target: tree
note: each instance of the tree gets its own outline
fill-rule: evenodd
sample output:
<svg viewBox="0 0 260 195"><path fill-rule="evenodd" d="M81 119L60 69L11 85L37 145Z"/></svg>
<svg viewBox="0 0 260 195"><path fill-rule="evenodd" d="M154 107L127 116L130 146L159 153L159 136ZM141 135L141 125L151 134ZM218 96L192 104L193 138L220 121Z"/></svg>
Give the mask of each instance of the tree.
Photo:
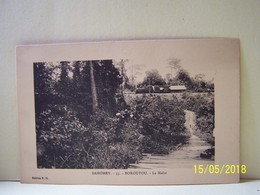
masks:
<svg viewBox="0 0 260 195"><path fill-rule="evenodd" d="M180 63L181 60L177 58L172 58L168 60L169 62L169 66L171 70L171 75L173 75L173 71L172 73L173 68L177 73L181 68Z"/></svg>
<svg viewBox="0 0 260 195"><path fill-rule="evenodd" d="M90 67L88 61L81 61L81 62L74 64L73 77L73 101L70 102L73 104L73 108L76 109L77 113L77 117L85 124L89 123L88 122L88 119L92 112L92 99L91 88L90 71Z"/></svg>
<svg viewBox="0 0 260 195"><path fill-rule="evenodd" d="M146 71L146 75L142 83L142 85L146 86L149 85L162 85L166 84L166 83L162 77L159 73L157 69L153 69L149 71Z"/></svg>
<svg viewBox="0 0 260 195"><path fill-rule="evenodd" d="M130 71L131 69L131 73L129 77L129 84L128 82L129 90L130 88L133 92L135 90L137 83L138 77L142 76L143 68L145 68L146 65L142 64L132 64L129 68Z"/></svg>
<svg viewBox="0 0 260 195"><path fill-rule="evenodd" d="M205 74L199 74L195 75L194 79L196 80L194 81L203 81L205 78Z"/></svg>
<svg viewBox="0 0 260 195"><path fill-rule="evenodd" d="M205 92L214 91L214 85L213 80L209 81L206 81L205 79L205 75L203 74L197 74L194 79L194 90L200 92Z"/></svg>
<svg viewBox="0 0 260 195"><path fill-rule="evenodd" d="M90 68L90 78L91 84L92 100L92 110L95 111L96 111L97 107L98 107L98 103L97 94L96 85L94 75L94 71L93 62L91 61L89 62Z"/></svg>
<svg viewBox="0 0 260 195"><path fill-rule="evenodd" d="M166 77L166 83L169 84L170 84L170 83L172 79L172 74L168 73L167 72L165 79Z"/></svg>
<svg viewBox="0 0 260 195"><path fill-rule="evenodd" d="M43 110L45 106L51 103L52 103L53 99L52 97L55 92L54 86L54 82L52 78L53 72L53 68L50 66L45 62L37 62L33 64L34 66L34 83L35 103L35 108L36 114L38 114Z"/></svg>
<svg viewBox="0 0 260 195"><path fill-rule="evenodd" d="M80 73L80 79L81 81L80 85L81 91L77 92L82 94L81 100L85 108L91 111L89 112L91 113L97 109L101 109L110 113L114 113L116 110L116 98L115 96L118 90L120 85L123 81L118 69L114 65L112 60L96 60L94 61L86 61L82 62L82 67Z"/></svg>
<svg viewBox="0 0 260 195"><path fill-rule="evenodd" d="M95 62L95 64L94 68L97 91L99 106L99 108L108 112L112 114L116 111L116 92L117 94L119 88L122 83L123 79L119 71L114 65L112 60L100 60Z"/></svg>
<svg viewBox="0 0 260 195"><path fill-rule="evenodd" d="M73 74L72 79L72 91L71 95L73 99L69 102L77 113L77 117L81 119L81 120L85 120L92 110L92 107L90 102L92 101L90 95L91 94L90 79L89 80L85 77L88 77L89 79L90 71L89 69L86 70L82 68L86 65L83 61L74 61L72 66L74 67L72 71Z"/></svg>
<svg viewBox="0 0 260 195"><path fill-rule="evenodd" d="M73 81L72 79L73 87L74 89L78 90L80 86L81 75L80 73L81 61L75 61L73 64L74 67L73 72Z"/></svg>
<svg viewBox="0 0 260 195"><path fill-rule="evenodd" d="M187 71L183 69L181 69L177 74L175 78L175 81L178 82L176 83L180 85L184 85L189 89L193 89L193 83L192 79Z"/></svg>
<svg viewBox="0 0 260 195"><path fill-rule="evenodd" d="M51 71L49 67L48 68L45 62L37 62L35 63L34 64L34 85L35 89L34 89L36 94L41 94L46 93L46 94L50 92L51 87Z"/></svg>
<svg viewBox="0 0 260 195"><path fill-rule="evenodd" d="M60 68L60 73L58 82L57 83L56 88L58 92L58 96L60 97L60 102L64 104L68 101L72 99L72 96L71 96L73 89L72 91L71 80L69 76L69 73L71 70L70 62L68 61L61 61L58 66L59 70Z"/></svg>
<svg viewBox="0 0 260 195"><path fill-rule="evenodd" d="M119 79L121 79L120 90L120 91L123 97L124 90L126 85L129 85L126 82L126 80L129 80L127 76L126 77L126 72L125 63L129 60L127 59L121 59L119 62L115 61L113 61L114 67L118 68L116 69L121 73L118 76Z"/></svg>

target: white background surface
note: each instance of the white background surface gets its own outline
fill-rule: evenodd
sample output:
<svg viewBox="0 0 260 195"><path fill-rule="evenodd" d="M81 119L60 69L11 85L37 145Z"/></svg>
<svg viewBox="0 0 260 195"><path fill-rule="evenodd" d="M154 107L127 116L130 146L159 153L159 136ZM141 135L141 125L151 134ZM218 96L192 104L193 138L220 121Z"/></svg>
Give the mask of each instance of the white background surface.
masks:
<svg viewBox="0 0 260 195"><path fill-rule="evenodd" d="M203 195L216 195L225 194L248 195L260 195L260 180L257 181L243 181L239 184L227 184L205 185L195 185L155 186L106 186L76 185L51 185L29 184L21 184L17 182L0 182L0 194L9 195L17 194L22 195L34 194L41 195L51 194L60 195L70 195L74 194L81 195L91 194L100 195L131 195L140 194L159 195L157 194L166 195L173 195L171 194L186 195L194 194Z"/></svg>
<svg viewBox="0 0 260 195"><path fill-rule="evenodd" d="M259 118L260 110L260 89L259 84L260 64L260 0L196 0L168 0L86 0L82 1L76 0L41 0L26 0L22 1L16 0L0 0L0 99L0 179L19 179L19 146L17 118L15 51L15 45L42 43L55 43L110 40L149 39L188 37L225 37L240 38L241 44L241 163L247 165L247 174L241 177L245 178L260 178L260 140L260 122Z"/></svg>

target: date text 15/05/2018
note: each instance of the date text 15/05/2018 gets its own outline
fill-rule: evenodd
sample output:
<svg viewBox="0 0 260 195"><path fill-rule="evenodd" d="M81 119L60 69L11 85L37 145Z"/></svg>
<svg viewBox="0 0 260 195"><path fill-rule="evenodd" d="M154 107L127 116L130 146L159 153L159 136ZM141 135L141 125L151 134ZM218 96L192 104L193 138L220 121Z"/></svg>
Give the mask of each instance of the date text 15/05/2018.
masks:
<svg viewBox="0 0 260 195"><path fill-rule="evenodd" d="M206 165L200 164L195 164L194 167L194 173L197 174L208 174L206 173L213 174L246 174L246 169L247 169L246 165L242 165L226 164L221 165L217 164L210 164Z"/></svg>

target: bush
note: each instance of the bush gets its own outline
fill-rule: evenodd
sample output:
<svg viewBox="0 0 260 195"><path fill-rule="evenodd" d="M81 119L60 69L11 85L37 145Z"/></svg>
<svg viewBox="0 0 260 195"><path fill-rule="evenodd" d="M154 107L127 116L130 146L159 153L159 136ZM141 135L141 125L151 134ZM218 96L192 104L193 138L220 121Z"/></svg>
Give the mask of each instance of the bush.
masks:
<svg viewBox="0 0 260 195"><path fill-rule="evenodd" d="M214 101L214 93L193 94L189 95L190 94L184 93L182 99L182 105L183 109L186 109L195 112L196 114L197 134L213 146L214 146L214 142L213 131L215 127L215 121L214 114L215 116Z"/></svg>
<svg viewBox="0 0 260 195"><path fill-rule="evenodd" d="M87 126L84 126L79 120L73 110L65 106L57 105L50 107L41 113L37 118L37 141L38 151L37 162L39 168L127 168L130 163L134 163L142 158L141 151L142 135L137 131L135 120L121 120L121 118L116 116L112 117L103 111L99 111L93 114Z"/></svg>
<svg viewBox="0 0 260 195"><path fill-rule="evenodd" d="M166 154L170 152L176 145L186 143L189 135L186 131L184 126L185 120L185 114L178 101L177 98L172 100L163 99L159 96L153 95L143 95L142 97L138 97L130 102L131 112L133 113L133 117L137 124L140 131L144 136L143 145L143 152L152 153Z"/></svg>

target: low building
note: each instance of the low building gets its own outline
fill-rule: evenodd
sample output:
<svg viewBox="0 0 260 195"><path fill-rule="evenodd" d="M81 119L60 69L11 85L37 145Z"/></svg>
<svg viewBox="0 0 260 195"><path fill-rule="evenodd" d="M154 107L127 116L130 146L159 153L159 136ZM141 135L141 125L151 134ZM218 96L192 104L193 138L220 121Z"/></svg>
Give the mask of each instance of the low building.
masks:
<svg viewBox="0 0 260 195"><path fill-rule="evenodd" d="M169 88L171 92L182 92L187 90L187 88L183 85L176 85L174 86L170 86Z"/></svg>

